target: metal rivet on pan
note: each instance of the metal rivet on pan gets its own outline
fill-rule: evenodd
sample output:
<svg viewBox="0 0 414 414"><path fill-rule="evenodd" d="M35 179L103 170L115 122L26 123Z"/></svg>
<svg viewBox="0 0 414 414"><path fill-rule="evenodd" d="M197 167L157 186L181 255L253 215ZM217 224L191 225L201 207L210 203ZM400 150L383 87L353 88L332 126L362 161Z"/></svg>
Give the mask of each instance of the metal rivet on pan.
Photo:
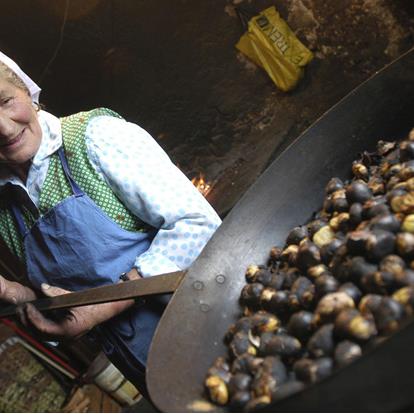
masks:
<svg viewBox="0 0 414 414"><path fill-rule="evenodd" d="M193 288L197 290L202 290L204 286L203 282L199 281L195 281L193 284Z"/></svg>
<svg viewBox="0 0 414 414"><path fill-rule="evenodd" d="M200 310L203 312L208 312L210 310L210 306L208 304L204 303L203 303L201 304L200 305Z"/></svg>
<svg viewBox="0 0 414 414"><path fill-rule="evenodd" d="M225 281L225 276L221 274L220 274L216 276L216 282L220 284L223 284Z"/></svg>

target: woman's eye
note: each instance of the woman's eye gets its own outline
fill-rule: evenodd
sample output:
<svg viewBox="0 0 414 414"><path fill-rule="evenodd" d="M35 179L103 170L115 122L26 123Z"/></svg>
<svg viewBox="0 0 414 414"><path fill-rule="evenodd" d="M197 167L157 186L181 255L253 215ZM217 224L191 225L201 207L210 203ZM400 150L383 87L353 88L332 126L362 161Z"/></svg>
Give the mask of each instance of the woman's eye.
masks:
<svg viewBox="0 0 414 414"><path fill-rule="evenodd" d="M13 98L12 97L9 97L2 99L1 103L4 105L10 104L13 100Z"/></svg>

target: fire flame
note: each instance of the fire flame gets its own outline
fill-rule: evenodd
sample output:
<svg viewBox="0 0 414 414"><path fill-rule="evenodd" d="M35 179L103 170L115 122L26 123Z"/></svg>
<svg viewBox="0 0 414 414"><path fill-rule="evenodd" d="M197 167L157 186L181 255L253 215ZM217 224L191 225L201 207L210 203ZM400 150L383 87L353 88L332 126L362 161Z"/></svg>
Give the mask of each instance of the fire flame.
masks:
<svg viewBox="0 0 414 414"><path fill-rule="evenodd" d="M193 184L204 197L206 197L208 193L209 193L211 189L211 185L207 182L206 182L202 173L200 173L198 177L194 177L191 181Z"/></svg>

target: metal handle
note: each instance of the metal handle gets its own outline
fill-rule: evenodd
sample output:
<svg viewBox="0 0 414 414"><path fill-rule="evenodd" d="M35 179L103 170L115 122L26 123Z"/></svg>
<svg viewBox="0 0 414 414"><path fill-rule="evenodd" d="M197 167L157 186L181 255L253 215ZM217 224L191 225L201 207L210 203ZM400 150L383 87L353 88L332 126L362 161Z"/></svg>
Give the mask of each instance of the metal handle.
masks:
<svg viewBox="0 0 414 414"><path fill-rule="evenodd" d="M38 310L42 311L95 304L130 299L142 296L158 294L171 293L175 291L179 285L185 274L185 271L180 271L129 281L122 283L94 288L89 289L82 291L70 293L54 297L39 299L29 302L35 306ZM9 305L0 311L0 318L7 317L15 315L18 306L14 305Z"/></svg>

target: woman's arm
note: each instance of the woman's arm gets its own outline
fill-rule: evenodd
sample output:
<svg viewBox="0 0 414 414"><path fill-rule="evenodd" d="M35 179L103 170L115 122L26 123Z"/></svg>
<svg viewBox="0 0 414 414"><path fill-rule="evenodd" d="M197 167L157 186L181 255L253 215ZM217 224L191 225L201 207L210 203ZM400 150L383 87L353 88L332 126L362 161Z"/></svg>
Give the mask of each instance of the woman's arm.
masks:
<svg viewBox="0 0 414 414"><path fill-rule="evenodd" d="M221 222L219 217L207 201L187 178L171 161L167 155L152 137L144 130L135 124L114 117L102 116L93 119L88 126L86 136L89 156L94 167L131 212L147 223L159 230L148 251L138 257L134 265L144 277L188 268L201 251Z"/></svg>

